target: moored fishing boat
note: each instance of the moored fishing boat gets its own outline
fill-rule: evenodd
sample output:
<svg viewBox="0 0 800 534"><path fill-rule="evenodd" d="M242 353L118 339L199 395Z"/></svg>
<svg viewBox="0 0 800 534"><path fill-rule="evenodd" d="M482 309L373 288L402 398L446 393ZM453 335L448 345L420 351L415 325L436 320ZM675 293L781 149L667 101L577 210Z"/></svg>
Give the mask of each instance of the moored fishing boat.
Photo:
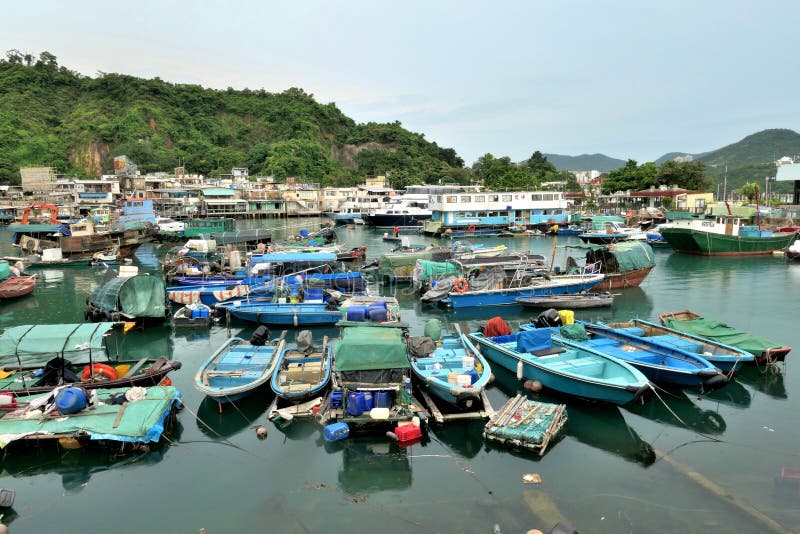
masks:
<svg viewBox="0 0 800 534"><path fill-rule="evenodd" d="M798 232L773 232L761 230L760 226L748 225L746 220L740 217L719 215L712 219L676 219L671 227L662 229L660 233L676 252L688 254L712 256L731 256L764 255L789 247L798 237Z"/></svg>
<svg viewBox="0 0 800 534"><path fill-rule="evenodd" d="M542 309L556 308L561 309L581 309L599 307L607 307L613 305L614 295L609 293L580 293L578 294L569 294L534 297L517 298L516 302L525 308Z"/></svg>
<svg viewBox="0 0 800 534"><path fill-rule="evenodd" d="M598 272L606 276L595 288L605 290L639 286L655 266L654 253L651 246L642 240L632 240L608 245L587 244L579 245L570 245L564 248L586 250L585 263L584 269L589 272ZM568 258L567 274L571 272L569 263L576 264L572 258ZM579 273L581 268L572 267Z"/></svg>
<svg viewBox="0 0 800 534"><path fill-rule="evenodd" d="M465 335L459 329L457 335L445 336L439 341L434 342L430 337L408 339L411 369L416 378L436 397L460 409L471 409L482 401L482 394L491 377L491 369L488 363Z"/></svg>
<svg viewBox="0 0 800 534"><path fill-rule="evenodd" d="M153 386L159 384L168 373L181 368L181 362L163 358L134 360L120 359L118 353L112 358L108 339L117 323L103 322L102 323L21 325L7 328L0 337L0 361L3 367L0 373L0 391L12 392L16 397L43 393L65 384L88 389L134 386Z"/></svg>
<svg viewBox="0 0 800 534"><path fill-rule="evenodd" d="M659 319L664 326L684 333L688 333L725 344L746 351L755 356L758 364L780 361L784 361L787 355L791 350L791 346L785 346L762 337L744 332L728 325L704 317L690 309L659 314Z"/></svg>
<svg viewBox="0 0 800 534"><path fill-rule="evenodd" d="M276 396L291 403L300 403L321 394L329 384L332 365L332 351L327 336L324 337L321 348L317 349L312 346L310 330L298 333L296 346L290 347L286 345L279 355L276 369L271 379L271 387Z"/></svg>
<svg viewBox="0 0 800 534"><path fill-rule="evenodd" d="M528 330L501 336L488 337L481 333L470 333L469 337L482 351L488 359L517 375L519 379L538 380L543 386L563 394L591 400L620 404L628 403L642 395L649 387L649 381L643 374L630 365L591 348L560 345L556 339L551 338L551 329L544 328L536 330Z"/></svg>
<svg viewBox="0 0 800 534"><path fill-rule="evenodd" d="M212 319L211 308L199 302L192 304L188 304L180 308L172 316L171 321L172 327L206 327L210 326Z"/></svg>
<svg viewBox="0 0 800 534"><path fill-rule="evenodd" d="M11 299L20 297L31 293L34 291L36 283L36 276L19 275L21 276L12 276L1 282L0 283L0 299Z"/></svg>
<svg viewBox="0 0 800 534"><path fill-rule="evenodd" d="M716 389L725 385L729 378L704 358L675 348L650 342L645 338L614 330L604 326L584 323L578 324L567 332L562 329L562 335L558 337L559 342L572 347L590 348L626 362L640 371L652 381L676 386L699 387L707 391ZM527 324L522 328L531 328Z"/></svg>
<svg viewBox="0 0 800 534"><path fill-rule="evenodd" d="M485 289L480 286L477 290L474 283L461 279L455 281L453 288L445 297L438 301L440 305L454 308L488 306L517 305L517 298L529 298L543 296L579 293L593 288L603 281L604 274L582 274L578 275L562 275L550 277L532 277L523 286L522 279L513 279L506 284L500 278L499 283L490 284ZM505 287L496 287L498 284Z"/></svg>
<svg viewBox="0 0 800 534"><path fill-rule="evenodd" d="M247 396L269 381L277 365L278 356L285 346L284 334L276 341L257 345L237 337L230 338L220 347L202 364L195 377L195 388L208 397L218 402L220 406Z"/></svg>
<svg viewBox="0 0 800 534"><path fill-rule="evenodd" d="M341 313L337 307L332 307L328 304L320 302L300 302L294 303L266 302L255 300L235 300L216 304L214 308L224 310L239 319L260 324L292 326L331 325L336 324L341 318Z"/></svg>
<svg viewBox="0 0 800 534"><path fill-rule="evenodd" d="M703 358L727 374L738 371L742 365L754 362L754 356L747 352L722 343L683 332L638 319L634 319L625 322L603 323L603 325L614 330L631 334L653 343L660 344L687 352Z"/></svg>

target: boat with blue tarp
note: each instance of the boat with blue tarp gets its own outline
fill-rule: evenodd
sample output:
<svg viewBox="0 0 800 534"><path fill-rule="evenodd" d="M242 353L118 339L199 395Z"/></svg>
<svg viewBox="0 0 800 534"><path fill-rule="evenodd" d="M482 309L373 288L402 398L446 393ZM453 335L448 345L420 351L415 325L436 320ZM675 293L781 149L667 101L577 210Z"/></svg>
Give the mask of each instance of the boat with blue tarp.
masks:
<svg viewBox="0 0 800 534"><path fill-rule="evenodd" d="M216 401L221 405L235 401L252 393L261 386L268 383L277 365L279 355L285 346L285 331L278 340L274 341L252 339L250 343L239 337L228 338L201 366L194 378L195 388L208 397Z"/></svg>
<svg viewBox="0 0 800 534"><path fill-rule="evenodd" d="M468 336L481 350L485 357L517 375L519 379L537 380L545 387L564 394L590 400L621 404L628 403L641 396L650 386L648 379L631 365L591 348L571 346L560 342L559 338L551 336L552 330L548 328L524 329L518 332L500 336L487 337L482 333L472 333Z"/></svg>
<svg viewBox="0 0 800 534"><path fill-rule="evenodd" d="M558 338L560 343L577 348L590 348L626 362L638 369L652 381L676 386L700 387L704 390L713 390L723 386L728 382L728 377L703 357L678 349L648 341L635 335L620 331L616 331L601 324L581 324L569 325L574 327ZM532 328L532 325L523 325L523 328Z"/></svg>
<svg viewBox="0 0 800 534"><path fill-rule="evenodd" d="M546 276L535 276L527 278L515 277L508 281L503 273L489 280L488 269L484 273L486 280L480 285L481 277L477 277L471 281L467 281L466 289L455 285L445 298L438 301L440 305L455 308L490 306L518 305L517 299L551 295L572 294L588 291L602 282L606 276L602 274L589 274Z"/></svg>
<svg viewBox="0 0 800 534"><path fill-rule="evenodd" d="M624 322L600 323L609 328L637 336L651 343L660 344L694 354L707 360L725 373L735 373L745 364L751 364L756 359L753 355L741 349L688 333L682 332L640 319L634 319Z"/></svg>
<svg viewBox="0 0 800 534"><path fill-rule="evenodd" d="M214 308L224 310L239 319L260 324L292 326L332 325L337 323L341 318L341 313L337 307L321 302L264 302L256 300L235 300L216 304Z"/></svg>

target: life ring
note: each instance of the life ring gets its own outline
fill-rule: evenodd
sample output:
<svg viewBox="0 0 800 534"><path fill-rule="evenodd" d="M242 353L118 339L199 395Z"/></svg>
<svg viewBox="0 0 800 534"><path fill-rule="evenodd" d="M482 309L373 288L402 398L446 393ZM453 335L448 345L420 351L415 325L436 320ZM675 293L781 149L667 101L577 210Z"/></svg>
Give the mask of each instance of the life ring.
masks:
<svg viewBox="0 0 800 534"><path fill-rule="evenodd" d="M118 374L114 368L106 364L98 363L91 365L85 366L81 375L83 380L88 380L92 374L97 374L105 376L109 380L114 380L118 379Z"/></svg>
<svg viewBox="0 0 800 534"><path fill-rule="evenodd" d="M476 228L474 224L470 224L468 227L468 231L470 232L474 232Z"/></svg>
<svg viewBox="0 0 800 534"><path fill-rule="evenodd" d="M468 281L464 278L458 278L454 283L453 289L457 293L464 293L469 289L469 285Z"/></svg>

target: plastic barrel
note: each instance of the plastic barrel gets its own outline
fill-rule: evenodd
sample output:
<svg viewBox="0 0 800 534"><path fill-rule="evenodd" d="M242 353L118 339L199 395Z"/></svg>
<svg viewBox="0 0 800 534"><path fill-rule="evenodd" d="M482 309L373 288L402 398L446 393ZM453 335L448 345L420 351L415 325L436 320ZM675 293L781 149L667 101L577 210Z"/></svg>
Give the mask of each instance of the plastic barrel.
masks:
<svg viewBox="0 0 800 534"><path fill-rule="evenodd" d="M478 381L479 375L477 371L473 369L471 369L466 371L465 370L465 374L469 375L471 379L471 384L474 384Z"/></svg>
<svg viewBox="0 0 800 534"><path fill-rule="evenodd" d="M366 392L362 394L363 396L364 408L363 412L367 412L373 409L374 405L373 398L373 394L369 392Z"/></svg>
<svg viewBox="0 0 800 534"><path fill-rule="evenodd" d="M82 389L73 387L62 390L56 395L56 405L59 412L63 415L73 414L79 412L87 406L87 399Z"/></svg>
<svg viewBox="0 0 800 534"><path fill-rule="evenodd" d="M349 434L349 427L347 423L341 422L325 425L323 432L325 440L329 442L336 441L346 438Z"/></svg>
<svg viewBox="0 0 800 534"><path fill-rule="evenodd" d="M331 408L337 409L342 407L342 391L332 391L330 397L330 404Z"/></svg>
<svg viewBox="0 0 800 534"><path fill-rule="evenodd" d="M369 311L369 320L373 322L383 322L387 321L387 310L384 308L377 308Z"/></svg>
<svg viewBox="0 0 800 534"><path fill-rule="evenodd" d="M391 393L388 391L376 391L373 396L373 407L378 408L387 408L391 407Z"/></svg>
<svg viewBox="0 0 800 534"><path fill-rule="evenodd" d="M364 405L363 394L356 392L352 392L348 394L347 399L346 410L349 415L356 417L361 416L364 410Z"/></svg>
<svg viewBox="0 0 800 534"><path fill-rule="evenodd" d="M360 322L365 320L366 316L366 306L352 306L347 309L346 320Z"/></svg>

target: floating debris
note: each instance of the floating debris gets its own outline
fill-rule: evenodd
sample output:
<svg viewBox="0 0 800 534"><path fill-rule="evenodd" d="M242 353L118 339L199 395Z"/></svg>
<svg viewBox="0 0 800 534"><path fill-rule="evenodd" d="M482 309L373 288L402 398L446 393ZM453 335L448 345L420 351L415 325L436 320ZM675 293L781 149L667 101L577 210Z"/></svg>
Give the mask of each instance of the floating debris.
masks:
<svg viewBox="0 0 800 534"><path fill-rule="evenodd" d="M520 446L532 449L542 455L550 442L563 427L567 419L566 406L562 404L549 404L529 400L521 394L508 401L498 413L497 417L485 425L484 436L488 439L495 440L515 446Z"/></svg>

